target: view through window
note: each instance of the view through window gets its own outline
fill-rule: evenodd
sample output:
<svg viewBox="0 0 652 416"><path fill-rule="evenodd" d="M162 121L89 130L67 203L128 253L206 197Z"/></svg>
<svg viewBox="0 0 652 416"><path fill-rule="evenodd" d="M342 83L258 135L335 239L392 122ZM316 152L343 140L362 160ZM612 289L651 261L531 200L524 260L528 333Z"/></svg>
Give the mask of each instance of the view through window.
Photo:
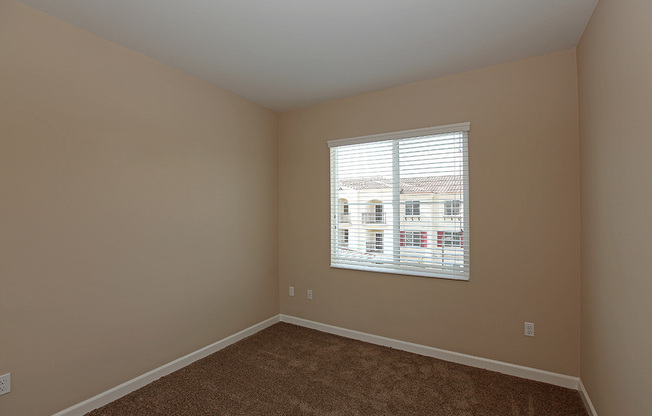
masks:
<svg viewBox="0 0 652 416"><path fill-rule="evenodd" d="M469 123L330 141L331 165L331 266L335 267L467 280L469 276L468 144Z"/></svg>

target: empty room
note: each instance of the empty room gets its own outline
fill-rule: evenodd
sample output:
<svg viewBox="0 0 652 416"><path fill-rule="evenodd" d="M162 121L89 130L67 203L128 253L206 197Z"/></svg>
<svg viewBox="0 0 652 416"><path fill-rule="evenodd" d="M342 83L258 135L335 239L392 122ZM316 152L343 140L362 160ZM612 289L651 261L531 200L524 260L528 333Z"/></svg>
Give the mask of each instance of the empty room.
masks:
<svg viewBox="0 0 652 416"><path fill-rule="evenodd" d="M371 415L640 416L652 414L652 261L647 245L652 237L652 221L646 219L652 171L652 3L648 0L501 0L490 2L399 0L90 1L0 0L0 416L219 415Z"/></svg>

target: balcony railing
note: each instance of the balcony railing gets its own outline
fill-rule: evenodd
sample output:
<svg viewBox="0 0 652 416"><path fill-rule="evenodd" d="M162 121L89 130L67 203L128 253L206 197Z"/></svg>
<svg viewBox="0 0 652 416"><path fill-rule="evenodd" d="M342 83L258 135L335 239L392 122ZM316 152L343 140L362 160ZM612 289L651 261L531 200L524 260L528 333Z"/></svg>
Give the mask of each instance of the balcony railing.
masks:
<svg viewBox="0 0 652 416"><path fill-rule="evenodd" d="M362 213L362 223L365 224L385 224L386 220L385 213L381 212L369 212L365 213Z"/></svg>
<svg viewBox="0 0 652 416"><path fill-rule="evenodd" d="M348 213L340 213L339 218L339 222L342 223L350 223L350 214Z"/></svg>

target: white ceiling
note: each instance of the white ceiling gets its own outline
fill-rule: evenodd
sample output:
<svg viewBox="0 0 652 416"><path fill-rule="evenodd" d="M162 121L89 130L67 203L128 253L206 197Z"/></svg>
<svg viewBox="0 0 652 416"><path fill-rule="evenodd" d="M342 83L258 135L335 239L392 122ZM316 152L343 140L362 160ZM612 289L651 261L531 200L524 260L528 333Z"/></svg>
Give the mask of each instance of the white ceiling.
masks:
<svg viewBox="0 0 652 416"><path fill-rule="evenodd" d="M56 0L20 0L22 2L84 29L214 84L276 111L285 111L321 102L562 50L576 46L598 0Z"/></svg>

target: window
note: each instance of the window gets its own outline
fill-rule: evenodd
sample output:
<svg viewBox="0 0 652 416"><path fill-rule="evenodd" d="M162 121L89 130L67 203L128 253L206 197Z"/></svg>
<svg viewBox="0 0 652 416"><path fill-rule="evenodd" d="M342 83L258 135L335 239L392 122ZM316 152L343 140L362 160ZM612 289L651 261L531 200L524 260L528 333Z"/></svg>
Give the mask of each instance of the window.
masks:
<svg viewBox="0 0 652 416"><path fill-rule="evenodd" d="M339 222L342 223L350 223L349 205L348 200L343 198L339 200Z"/></svg>
<svg viewBox="0 0 652 416"><path fill-rule="evenodd" d="M377 200L373 200L366 203L366 212L362 212L362 224L384 224L386 220L383 206L382 201Z"/></svg>
<svg viewBox="0 0 652 416"><path fill-rule="evenodd" d="M374 215L375 223L384 223L384 218L383 205L381 204L378 204L374 205Z"/></svg>
<svg viewBox="0 0 652 416"><path fill-rule="evenodd" d="M405 204L405 215L409 217L410 216L420 216L420 202L418 201L406 201Z"/></svg>
<svg viewBox="0 0 652 416"><path fill-rule="evenodd" d="M329 141L331 161L331 267L464 280L468 280L470 266L468 188L468 139L469 123ZM349 207L353 208L355 219L346 224L346 246L343 242L341 219L349 215Z"/></svg>
<svg viewBox="0 0 652 416"><path fill-rule="evenodd" d="M349 239L349 230L347 229L342 229L344 230L340 230L340 246L343 247L348 247Z"/></svg>
<svg viewBox="0 0 652 416"><path fill-rule="evenodd" d="M366 245L366 253L383 253L383 239L384 237L383 232L370 232Z"/></svg>
<svg viewBox="0 0 652 416"><path fill-rule="evenodd" d="M463 231L456 232L446 231L438 231L438 236L437 241L438 247L463 247Z"/></svg>
<svg viewBox="0 0 652 416"><path fill-rule="evenodd" d="M401 231L401 238L400 245L410 247L427 247L427 231Z"/></svg>
<svg viewBox="0 0 652 416"><path fill-rule="evenodd" d="M460 216L460 212L461 202L460 200L447 200L444 204L444 215L447 216Z"/></svg>

